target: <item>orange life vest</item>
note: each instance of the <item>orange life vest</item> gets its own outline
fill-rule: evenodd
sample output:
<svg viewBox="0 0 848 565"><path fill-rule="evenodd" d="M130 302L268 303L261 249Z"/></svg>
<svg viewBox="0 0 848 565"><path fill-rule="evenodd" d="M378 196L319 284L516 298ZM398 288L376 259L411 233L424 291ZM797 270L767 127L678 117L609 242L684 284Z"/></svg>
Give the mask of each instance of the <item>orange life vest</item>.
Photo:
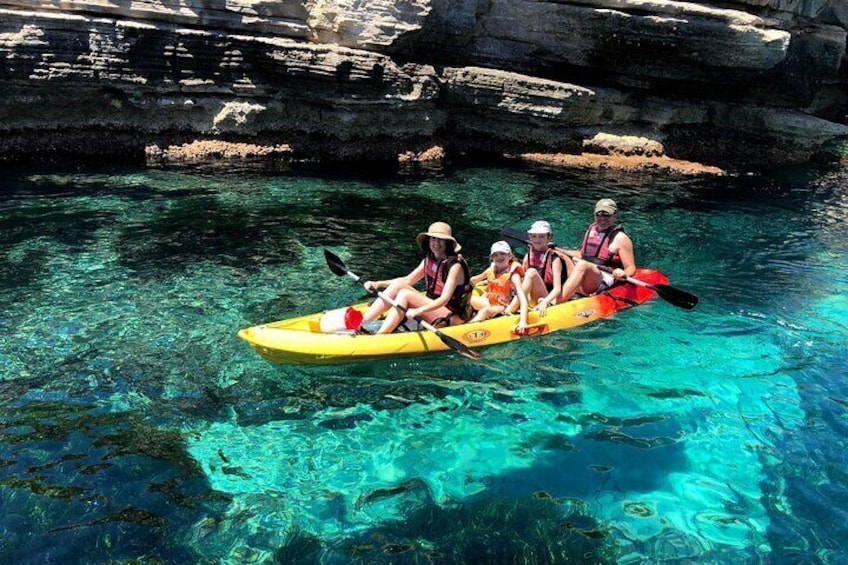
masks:
<svg viewBox="0 0 848 565"><path fill-rule="evenodd" d="M485 272L487 283L487 297L490 304L494 306L500 305L506 307L511 302L515 295L515 289L511 279L513 274L518 274L521 278L524 273L523 267L520 263L513 261L508 269L498 274L495 273L495 267L493 263Z"/></svg>

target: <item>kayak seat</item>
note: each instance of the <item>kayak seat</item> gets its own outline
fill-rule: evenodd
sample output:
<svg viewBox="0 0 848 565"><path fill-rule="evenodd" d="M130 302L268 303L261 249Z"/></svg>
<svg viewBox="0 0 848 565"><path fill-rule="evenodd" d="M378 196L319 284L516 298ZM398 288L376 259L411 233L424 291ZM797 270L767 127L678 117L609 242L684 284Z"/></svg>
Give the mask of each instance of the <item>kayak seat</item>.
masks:
<svg viewBox="0 0 848 565"><path fill-rule="evenodd" d="M451 320L454 315L449 316L441 317L434 320L432 325L437 328L442 328L451 326Z"/></svg>

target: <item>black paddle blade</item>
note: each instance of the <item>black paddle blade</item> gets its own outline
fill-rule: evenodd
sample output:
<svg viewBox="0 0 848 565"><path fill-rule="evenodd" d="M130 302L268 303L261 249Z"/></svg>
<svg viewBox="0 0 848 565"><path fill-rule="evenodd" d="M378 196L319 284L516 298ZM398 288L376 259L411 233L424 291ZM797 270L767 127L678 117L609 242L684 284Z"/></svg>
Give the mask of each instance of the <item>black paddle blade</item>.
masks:
<svg viewBox="0 0 848 565"><path fill-rule="evenodd" d="M329 268L335 275L339 276L343 276L347 274L348 270L344 262L336 255L325 248L324 252L325 258Z"/></svg>
<svg viewBox="0 0 848 565"><path fill-rule="evenodd" d="M523 247L529 245L530 243L528 235L523 231L510 228L506 228L501 231L503 236L512 247Z"/></svg>
<svg viewBox="0 0 848 565"><path fill-rule="evenodd" d="M436 335L440 338L443 343L458 353L468 358L476 361L481 359L481 355L471 349L458 340L439 331L436 331Z"/></svg>
<svg viewBox="0 0 848 565"><path fill-rule="evenodd" d="M664 284L651 285L661 298L676 306L689 310L694 308L698 304L699 298L695 295L686 291Z"/></svg>

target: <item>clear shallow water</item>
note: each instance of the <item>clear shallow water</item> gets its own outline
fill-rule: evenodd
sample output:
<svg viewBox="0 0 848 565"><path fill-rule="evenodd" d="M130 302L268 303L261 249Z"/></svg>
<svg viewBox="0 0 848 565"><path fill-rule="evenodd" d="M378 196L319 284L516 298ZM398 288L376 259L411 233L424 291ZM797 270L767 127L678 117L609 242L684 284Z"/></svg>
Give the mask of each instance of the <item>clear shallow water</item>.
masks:
<svg viewBox="0 0 848 565"><path fill-rule="evenodd" d="M481 168L420 177L314 176L115 171L95 173L7 172L0 189L0 562L88 563L141 559L151 562L384 563L565 562L567 558L600 562L848 563L846 456L848 388L846 384L848 171L807 169L769 178L664 183L536 170ZM595 198L616 197L641 264L663 270L677 285L701 296L699 308L688 313L659 300L582 329L484 350L481 364L450 356L328 368L274 367L263 361L234 335L240 327L344 304L364 297L354 284L329 274L320 249L331 247L359 274L381 278L403 272L417 259L412 237L435 218L450 220L476 270L482 270L487 249L502 227L524 227L539 217L551 218L559 243L577 245Z"/></svg>

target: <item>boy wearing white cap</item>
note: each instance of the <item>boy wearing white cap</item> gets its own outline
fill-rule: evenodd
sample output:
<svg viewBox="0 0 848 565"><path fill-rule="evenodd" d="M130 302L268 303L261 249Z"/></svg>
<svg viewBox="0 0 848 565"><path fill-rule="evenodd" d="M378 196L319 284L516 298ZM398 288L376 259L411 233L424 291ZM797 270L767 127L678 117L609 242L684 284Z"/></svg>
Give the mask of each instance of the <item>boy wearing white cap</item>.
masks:
<svg viewBox="0 0 848 565"><path fill-rule="evenodd" d="M478 312L469 322L475 322L487 319L499 314L512 314L517 304L520 310L520 318L516 329L520 333L526 331L528 306L526 297L522 289L523 266L516 261L509 244L505 241L498 241L491 245L490 253L491 265L486 271L471 278L474 284L487 280L487 291L485 296L472 296L471 301L472 307Z"/></svg>
<svg viewBox="0 0 848 565"><path fill-rule="evenodd" d="M621 280L636 273L636 266L632 241L617 222L617 204L613 199L605 198L597 202L594 209L594 221L586 231L579 253L572 252L582 260L575 262L575 266L563 285L561 298L563 302L571 298L578 289L587 296L607 289L617 280ZM598 265L611 268L611 273L599 269Z"/></svg>
<svg viewBox="0 0 848 565"><path fill-rule="evenodd" d="M562 292L562 284L572 267L571 260L555 252L550 245L553 236L550 225L547 221L540 220L533 223L527 232L530 242L523 263L524 272L523 288L529 299L530 304L535 304L540 316L544 316L548 306L556 303Z"/></svg>

